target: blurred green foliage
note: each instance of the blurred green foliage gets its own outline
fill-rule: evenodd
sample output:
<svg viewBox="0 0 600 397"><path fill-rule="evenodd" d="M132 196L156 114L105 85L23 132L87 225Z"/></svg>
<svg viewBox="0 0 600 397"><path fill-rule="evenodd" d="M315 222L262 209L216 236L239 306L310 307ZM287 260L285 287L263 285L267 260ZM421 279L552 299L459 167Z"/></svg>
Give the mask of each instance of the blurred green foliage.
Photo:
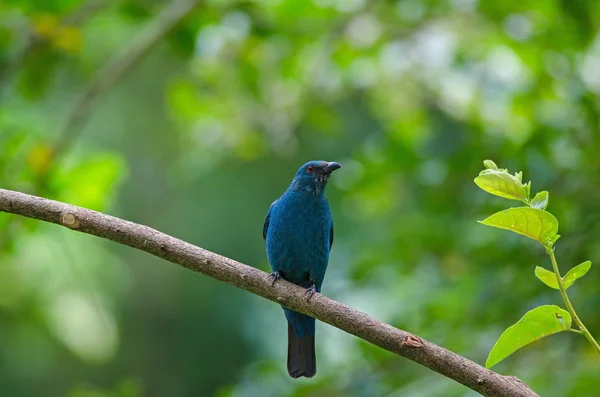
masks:
<svg viewBox="0 0 600 397"><path fill-rule="evenodd" d="M0 4L0 186L71 202L139 222L238 260L268 270L260 229L268 206L285 189L299 165L312 158L340 161L345 167L332 178L328 193L336 224L336 238L323 293L385 321L408 330L483 364L491 347L502 331L534 306L561 303L556 293L532 277L536 265L548 267L544 249L534 242L484 228L474 222L502 207L471 183L484 158L492 158L508 168L525 170L535 190L552 191L552 209L562 228L557 252L563 273L582 260L599 258L600 148L600 2L595 1L361 0L277 0L262 2L206 1L101 99L65 154L54 156L65 119L98 69L155 18L165 2L149 0L120 0L111 2L6 0ZM320 323L317 336L318 376L312 380L292 381L285 373L285 321L279 306L131 249L52 226L0 213L0 394L4 396L376 396L473 396L459 384ZM543 396L595 396L600 388L597 354L575 334L564 333L536 342L494 367L500 373L517 375ZM598 270L594 268L569 291L579 314L596 338L600 337Z"/></svg>

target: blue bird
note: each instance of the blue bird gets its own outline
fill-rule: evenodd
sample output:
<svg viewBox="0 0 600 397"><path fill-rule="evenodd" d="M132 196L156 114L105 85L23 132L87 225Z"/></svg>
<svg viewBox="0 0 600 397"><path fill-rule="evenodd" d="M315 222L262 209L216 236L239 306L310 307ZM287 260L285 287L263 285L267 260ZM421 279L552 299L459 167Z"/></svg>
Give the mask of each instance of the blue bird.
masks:
<svg viewBox="0 0 600 397"><path fill-rule="evenodd" d="M263 227L263 236L266 242L266 251L272 271L273 285L279 277L307 289L308 300L316 292L320 292L328 264L329 255L334 236L333 222L328 202L324 195L327 182L333 171L342 167L338 162L310 161L299 169L289 187L269 208ZM294 378L315 376L316 370L315 341L315 319L311 317L283 307L288 324L288 347L287 366L289 375Z"/></svg>

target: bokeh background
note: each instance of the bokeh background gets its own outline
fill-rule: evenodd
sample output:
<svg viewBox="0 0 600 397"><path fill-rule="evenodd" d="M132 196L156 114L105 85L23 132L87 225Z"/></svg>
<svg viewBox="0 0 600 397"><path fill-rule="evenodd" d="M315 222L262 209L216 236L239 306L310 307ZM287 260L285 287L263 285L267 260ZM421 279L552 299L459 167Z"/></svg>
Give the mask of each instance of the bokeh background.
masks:
<svg viewBox="0 0 600 397"><path fill-rule="evenodd" d="M543 249L531 239L478 225L475 221L513 204L482 192L472 182L487 157L533 181L532 191L550 190L550 209L562 224L556 253L563 272L585 260L600 260L600 1L365 0L171 1L139 0L6 0L0 3L0 186L69 202L142 223L258 268L268 270L261 233L264 216L271 202L284 191L298 167L310 159L336 160L345 166L333 176L327 191L336 224L336 238L323 293L483 364L498 335L528 310L540 304L561 304L560 296L533 277L535 265L550 267ZM0 396L103 397L174 396L475 396L467 388L322 323L317 328L318 375L312 380L290 380L285 370L286 326L281 309L273 303L132 249L54 226L0 213ZM493 368L521 378L543 396L598 396L600 359L583 337L567 332L534 343ZM600 270L595 267L569 291L577 310L596 337L600 337Z"/></svg>

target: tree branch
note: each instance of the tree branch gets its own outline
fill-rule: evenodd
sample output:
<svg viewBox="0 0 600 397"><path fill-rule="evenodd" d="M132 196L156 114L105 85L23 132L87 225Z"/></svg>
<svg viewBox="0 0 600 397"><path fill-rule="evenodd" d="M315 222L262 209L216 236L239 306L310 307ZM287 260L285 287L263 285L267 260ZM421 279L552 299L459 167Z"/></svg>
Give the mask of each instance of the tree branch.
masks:
<svg viewBox="0 0 600 397"><path fill-rule="evenodd" d="M76 206L8 190L0 189L0 211L6 212L61 225L74 230L104 238L142 250L171 262L243 289L294 310L307 314L389 351L409 359L458 382L488 397L540 397L517 378L497 374L465 358L412 334L376 320L363 313L317 293L307 302L304 289L282 280L271 286L271 281L267 273L175 238L148 227Z"/></svg>
<svg viewBox="0 0 600 397"><path fill-rule="evenodd" d="M170 2L152 22L138 35L130 45L124 47L99 70L96 76L83 92L68 116L59 136L60 137L54 148L54 157L58 157L66 151L78 133L88 116L94 101L108 91L130 70L159 42L185 18L200 5L200 0L179 0Z"/></svg>

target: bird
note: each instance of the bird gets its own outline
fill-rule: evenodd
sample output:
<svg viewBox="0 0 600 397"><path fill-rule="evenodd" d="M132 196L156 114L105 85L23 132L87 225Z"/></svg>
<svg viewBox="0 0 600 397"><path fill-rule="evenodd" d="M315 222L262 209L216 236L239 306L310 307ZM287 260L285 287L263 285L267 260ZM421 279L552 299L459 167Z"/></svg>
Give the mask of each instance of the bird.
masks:
<svg viewBox="0 0 600 397"><path fill-rule="evenodd" d="M271 269L272 286L281 278L306 289L306 296L309 301L315 292L320 292L329 260L330 251L334 240L334 225L329 205L325 195L325 189L332 172L342 167L338 162L310 161L300 167L288 188L281 196L270 205L263 227L263 237L266 243L267 256ZM282 307L288 323L288 338L287 367L289 375L293 378L305 377L310 378L316 374L315 334L315 318Z"/></svg>

